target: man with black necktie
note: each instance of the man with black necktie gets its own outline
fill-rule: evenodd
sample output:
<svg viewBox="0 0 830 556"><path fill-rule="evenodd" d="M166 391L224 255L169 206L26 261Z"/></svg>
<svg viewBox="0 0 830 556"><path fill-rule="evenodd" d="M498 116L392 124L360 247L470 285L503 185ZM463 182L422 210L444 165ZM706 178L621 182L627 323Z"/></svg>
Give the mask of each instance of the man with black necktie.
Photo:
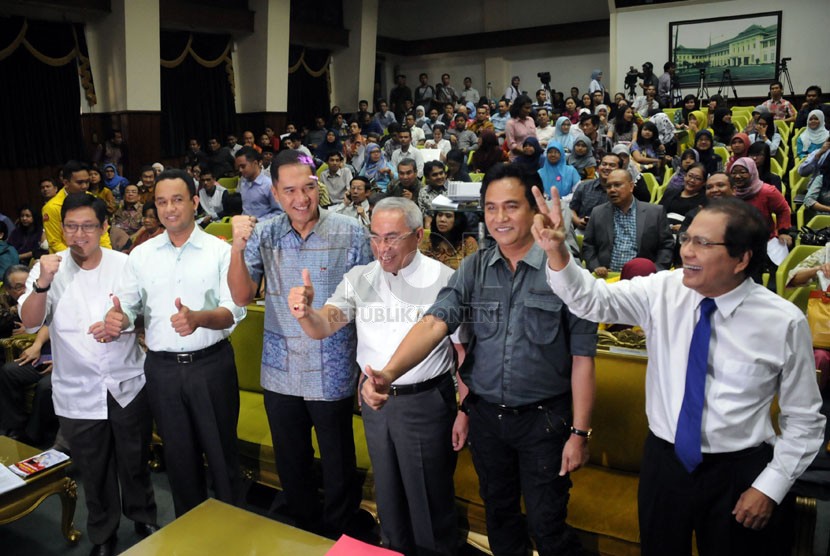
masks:
<svg viewBox="0 0 830 556"><path fill-rule="evenodd" d="M639 520L643 555L690 554L693 531L700 555L778 555L788 553L785 496L823 444L825 417L819 413L821 400L814 373L810 331L803 314L796 307L748 279L765 258L767 234L760 212L744 202L731 198L712 200L694 219L686 232L680 235L683 269L611 284L594 279L571 258L565 244L558 195L554 196L553 208L537 216L533 230L536 241L548 254L548 284L576 316L593 320L642 326L649 340L646 382L646 409L650 431L645 446L639 486ZM770 406L776 394L782 411L778 419L781 432L776 438L770 419Z"/></svg>

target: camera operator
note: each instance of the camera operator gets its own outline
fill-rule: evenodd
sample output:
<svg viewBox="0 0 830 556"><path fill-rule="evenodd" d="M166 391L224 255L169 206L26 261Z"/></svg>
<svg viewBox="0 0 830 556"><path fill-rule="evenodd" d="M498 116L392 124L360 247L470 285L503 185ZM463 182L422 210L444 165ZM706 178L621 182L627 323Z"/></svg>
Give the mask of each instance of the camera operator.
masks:
<svg viewBox="0 0 830 556"><path fill-rule="evenodd" d="M653 64L650 62L645 62L642 66L642 71L637 77L642 80L640 84L644 95L645 95L649 85L653 85L657 91L659 83L659 78L653 72Z"/></svg>
<svg viewBox="0 0 830 556"><path fill-rule="evenodd" d="M664 63L664 73L658 78L657 99L663 107L672 107L672 92L678 85L676 77L676 64L671 61Z"/></svg>
<svg viewBox="0 0 830 556"><path fill-rule="evenodd" d="M633 100L636 96L636 91L637 81L640 75L638 71L633 66L629 66L629 70L626 74L624 84L625 82L625 88L628 92L628 96Z"/></svg>

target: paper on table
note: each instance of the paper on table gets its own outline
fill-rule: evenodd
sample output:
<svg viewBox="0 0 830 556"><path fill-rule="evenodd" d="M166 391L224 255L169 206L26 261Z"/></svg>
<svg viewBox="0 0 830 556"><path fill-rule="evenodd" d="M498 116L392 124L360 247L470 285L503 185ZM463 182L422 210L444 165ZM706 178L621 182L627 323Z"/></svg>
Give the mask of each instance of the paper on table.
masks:
<svg viewBox="0 0 830 556"><path fill-rule="evenodd" d="M438 195L433 199L431 204L433 209L438 209L455 210L458 208L459 204L453 201L449 198L443 195Z"/></svg>
<svg viewBox="0 0 830 556"><path fill-rule="evenodd" d="M373 546L350 537L346 535L342 535L331 549L326 554L326 556L387 556L396 555L403 556L401 553L380 547Z"/></svg>
<svg viewBox="0 0 830 556"><path fill-rule="evenodd" d="M784 261L789 253L787 246L782 243L776 236L768 241L767 248L767 253L770 259L774 264L779 265Z"/></svg>
<svg viewBox="0 0 830 556"><path fill-rule="evenodd" d="M27 483L20 477L15 474L7 467L0 465L0 494L4 493L24 485Z"/></svg>

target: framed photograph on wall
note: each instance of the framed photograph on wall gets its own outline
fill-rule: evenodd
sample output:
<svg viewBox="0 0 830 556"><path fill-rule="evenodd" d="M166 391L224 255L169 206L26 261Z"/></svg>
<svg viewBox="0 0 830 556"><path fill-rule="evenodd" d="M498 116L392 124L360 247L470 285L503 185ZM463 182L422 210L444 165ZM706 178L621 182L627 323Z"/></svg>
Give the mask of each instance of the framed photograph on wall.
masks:
<svg viewBox="0 0 830 556"><path fill-rule="evenodd" d="M719 83L723 81L726 74L730 75L733 82L739 84L766 82L774 80L780 57L780 36L782 11L746 15L676 22L669 22L669 58L677 64L677 76L682 87L691 87L699 84L702 75L706 84Z"/></svg>

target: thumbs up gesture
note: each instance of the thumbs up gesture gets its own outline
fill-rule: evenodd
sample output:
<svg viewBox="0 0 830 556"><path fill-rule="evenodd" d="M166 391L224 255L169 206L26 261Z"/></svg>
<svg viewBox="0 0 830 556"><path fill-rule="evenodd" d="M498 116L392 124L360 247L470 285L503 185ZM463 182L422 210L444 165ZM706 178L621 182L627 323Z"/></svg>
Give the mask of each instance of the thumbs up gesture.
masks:
<svg viewBox="0 0 830 556"><path fill-rule="evenodd" d="M177 310L178 311L171 316L171 324L175 331L181 336L188 336L194 332L198 326L195 313L182 303L180 298L176 298L174 303Z"/></svg>
<svg viewBox="0 0 830 556"><path fill-rule="evenodd" d="M113 306L107 313L103 322L103 329L97 326L95 330L91 327L89 331L97 341L104 342L120 337L122 331L130 324L122 309L119 298L112 294L111 299Z"/></svg>
<svg viewBox="0 0 830 556"><path fill-rule="evenodd" d="M308 316L309 312L313 310L312 305L314 297L314 289L308 269L303 269L302 273L303 281L303 286L291 288L287 299L292 315L299 320Z"/></svg>

